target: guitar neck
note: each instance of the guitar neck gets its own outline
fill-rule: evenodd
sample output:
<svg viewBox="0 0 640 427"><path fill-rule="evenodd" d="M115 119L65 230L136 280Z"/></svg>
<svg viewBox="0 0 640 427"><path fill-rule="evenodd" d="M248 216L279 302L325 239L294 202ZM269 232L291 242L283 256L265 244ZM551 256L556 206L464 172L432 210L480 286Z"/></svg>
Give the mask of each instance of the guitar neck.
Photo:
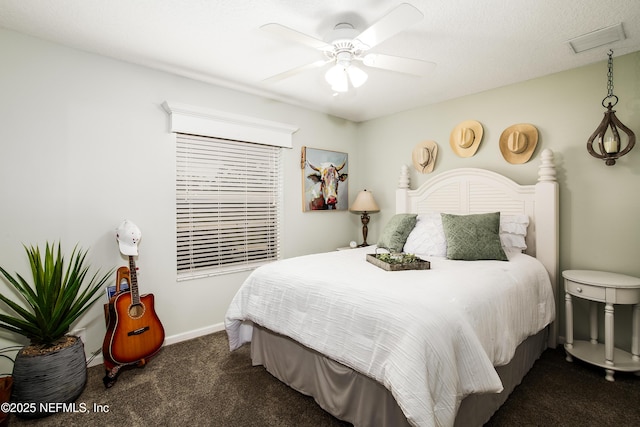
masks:
<svg viewBox="0 0 640 427"><path fill-rule="evenodd" d="M129 263L130 287L132 302L134 305L140 303L140 299L137 281L137 277L135 261L133 256L129 256Z"/></svg>

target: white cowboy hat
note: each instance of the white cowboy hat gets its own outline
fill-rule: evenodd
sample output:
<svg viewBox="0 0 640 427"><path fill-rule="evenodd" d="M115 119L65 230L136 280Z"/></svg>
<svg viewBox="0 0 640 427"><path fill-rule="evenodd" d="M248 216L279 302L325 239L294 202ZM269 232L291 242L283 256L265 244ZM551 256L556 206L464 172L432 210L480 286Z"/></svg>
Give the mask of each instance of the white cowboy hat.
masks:
<svg viewBox="0 0 640 427"><path fill-rule="evenodd" d="M453 151L460 157L470 157L475 154L481 142L483 135L483 128L480 122L473 120L466 120L455 126L450 135L450 144Z"/></svg>
<svg viewBox="0 0 640 427"><path fill-rule="evenodd" d="M424 141L415 146L412 153L412 160L414 167L418 172L426 174L432 172L435 164L438 146L434 141Z"/></svg>

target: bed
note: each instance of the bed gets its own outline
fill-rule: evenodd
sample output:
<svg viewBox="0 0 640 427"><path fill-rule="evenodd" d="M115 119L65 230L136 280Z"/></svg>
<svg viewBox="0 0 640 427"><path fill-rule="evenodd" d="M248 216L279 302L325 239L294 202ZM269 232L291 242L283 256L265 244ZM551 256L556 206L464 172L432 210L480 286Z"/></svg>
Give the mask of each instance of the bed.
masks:
<svg viewBox="0 0 640 427"><path fill-rule="evenodd" d="M272 375L304 394L311 395L328 413L358 426L391 426L482 425L492 416L546 348L557 346L555 310L558 300L558 189L552 151L542 151L537 184L523 186L493 172L469 167L440 173L411 191L406 170L402 172L396 192L396 214L394 218L414 218L416 222L405 244L415 246L417 230L442 215L447 241L446 255L419 255L431 261L431 270L385 271L364 260L367 254L379 251L375 246L285 259L256 269L243 284L230 305L225 320L231 351L251 341L252 364L264 366ZM503 225L509 235L507 218L525 218L528 223L516 239L524 240L523 248L503 248L508 262L493 259L469 261L448 259L454 241L449 221L490 216L499 211L501 242L504 247Z"/></svg>

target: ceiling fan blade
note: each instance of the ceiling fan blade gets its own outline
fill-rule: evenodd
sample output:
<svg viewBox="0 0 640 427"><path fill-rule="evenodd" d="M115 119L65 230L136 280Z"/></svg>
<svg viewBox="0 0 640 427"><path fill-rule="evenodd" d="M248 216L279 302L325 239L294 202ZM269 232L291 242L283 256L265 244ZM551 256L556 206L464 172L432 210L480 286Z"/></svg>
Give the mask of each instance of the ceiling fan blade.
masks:
<svg viewBox="0 0 640 427"><path fill-rule="evenodd" d="M356 39L368 47L369 49L379 44L423 19L423 14L415 7L407 3L403 3L398 6L361 33Z"/></svg>
<svg viewBox="0 0 640 427"><path fill-rule="evenodd" d="M362 60L364 64L370 67L378 68L393 71L420 76L427 74L436 67L436 63L421 60L380 54L368 54Z"/></svg>
<svg viewBox="0 0 640 427"><path fill-rule="evenodd" d="M294 68L272 76L262 80L266 83L275 83L277 82L293 76L304 71L312 69L321 67L332 60L318 60L318 61Z"/></svg>
<svg viewBox="0 0 640 427"><path fill-rule="evenodd" d="M319 50L331 50L333 47L329 44L321 40L277 23L269 23L261 26L260 29L283 38L302 44L306 45Z"/></svg>

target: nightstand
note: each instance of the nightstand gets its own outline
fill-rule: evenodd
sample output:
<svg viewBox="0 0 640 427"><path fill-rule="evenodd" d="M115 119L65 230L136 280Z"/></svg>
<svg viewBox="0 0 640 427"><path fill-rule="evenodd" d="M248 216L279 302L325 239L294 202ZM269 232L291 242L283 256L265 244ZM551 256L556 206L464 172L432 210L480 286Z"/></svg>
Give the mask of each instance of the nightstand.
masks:
<svg viewBox="0 0 640 427"><path fill-rule="evenodd" d="M571 362L573 357L606 369L605 378L609 381L614 381L613 375L615 371L633 372L640 375L640 278L613 273L587 270L567 270L562 273L565 283L566 325L566 341L564 346L567 354L567 360ZM614 347L614 304L633 304L632 337L631 353ZM590 331L590 341L573 340L573 312L572 297L578 297L590 301L590 313L589 317ZM598 342L597 306L599 302L605 303L604 315L605 323L605 331L604 344Z"/></svg>

